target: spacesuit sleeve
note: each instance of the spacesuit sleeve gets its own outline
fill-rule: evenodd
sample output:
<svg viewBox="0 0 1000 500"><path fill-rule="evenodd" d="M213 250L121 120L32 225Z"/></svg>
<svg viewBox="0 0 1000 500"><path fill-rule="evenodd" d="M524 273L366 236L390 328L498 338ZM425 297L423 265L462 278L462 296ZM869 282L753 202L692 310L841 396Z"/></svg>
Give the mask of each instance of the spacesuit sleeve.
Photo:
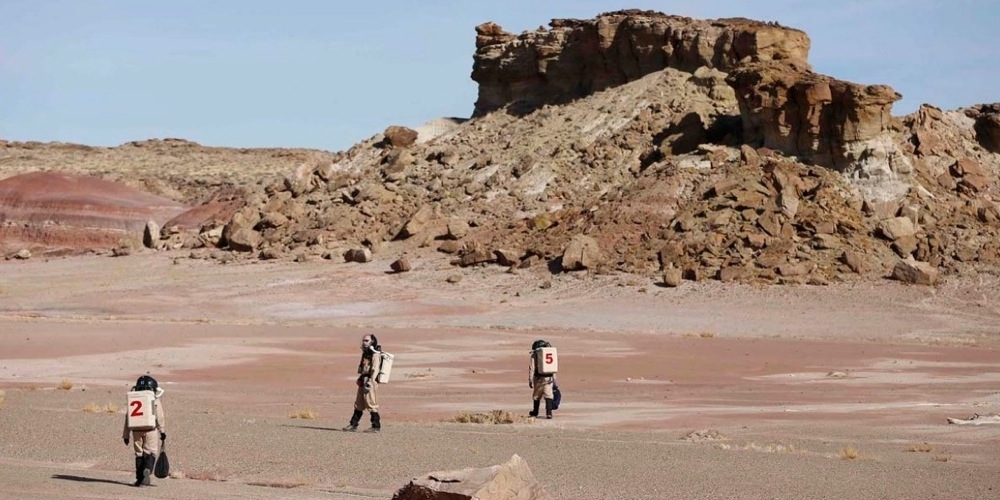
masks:
<svg viewBox="0 0 1000 500"><path fill-rule="evenodd" d="M162 401L158 400L157 399L155 407L156 425L157 429L161 432L166 432L165 425L164 411Z"/></svg>

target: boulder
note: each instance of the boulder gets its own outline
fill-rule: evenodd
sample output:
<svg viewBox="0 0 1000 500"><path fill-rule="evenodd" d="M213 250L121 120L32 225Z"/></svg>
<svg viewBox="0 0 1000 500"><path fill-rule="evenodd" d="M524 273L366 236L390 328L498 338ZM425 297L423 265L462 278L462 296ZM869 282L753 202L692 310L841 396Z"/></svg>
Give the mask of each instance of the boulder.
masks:
<svg viewBox="0 0 1000 500"><path fill-rule="evenodd" d="M935 285L939 279L939 273L938 269L926 262L917 261L911 258L897 261L892 272L892 278L905 283L921 285Z"/></svg>
<svg viewBox="0 0 1000 500"><path fill-rule="evenodd" d="M448 220L447 227L447 237L456 240L463 238L469 232L469 224L465 220L455 218Z"/></svg>
<svg viewBox="0 0 1000 500"><path fill-rule="evenodd" d="M143 245L148 248L156 248L161 236L160 226L155 221L149 220L146 224L143 235Z"/></svg>
<svg viewBox="0 0 1000 500"><path fill-rule="evenodd" d="M664 285L671 288L677 287L680 285L682 278L682 270L674 267L670 267L663 270L662 277Z"/></svg>
<svg viewBox="0 0 1000 500"><path fill-rule="evenodd" d="M406 257L402 257L391 263L390 266L391 270L396 273L400 273L407 272L411 270L411 265L409 261Z"/></svg>
<svg viewBox="0 0 1000 500"><path fill-rule="evenodd" d="M387 145L398 148L411 146L415 143L418 136L418 132L407 127L393 125L386 128L384 132L385 142Z"/></svg>
<svg viewBox="0 0 1000 500"><path fill-rule="evenodd" d="M401 239L409 238L426 230L435 213L433 207L429 205L423 205L410 217L399 233L397 237Z"/></svg>
<svg viewBox="0 0 1000 500"><path fill-rule="evenodd" d="M974 126L975 136L978 143L985 149L993 153L1000 153L1000 103L986 104L976 106L968 110L966 114L975 120Z"/></svg>
<svg viewBox="0 0 1000 500"><path fill-rule="evenodd" d="M916 229L911 219L907 217L896 217L884 220L879 223L878 228L881 235L891 242L901 238L914 236L916 233Z"/></svg>
<svg viewBox="0 0 1000 500"><path fill-rule="evenodd" d="M371 262L372 258L372 253L370 249L366 247L350 249L343 254L345 262L349 262L364 263Z"/></svg>
<svg viewBox="0 0 1000 500"><path fill-rule="evenodd" d="M393 495L393 500L548 500L552 498L533 476L528 465L520 456L515 454L508 462L490 467L431 472L419 478L415 478Z"/></svg>
<svg viewBox="0 0 1000 500"><path fill-rule="evenodd" d="M590 236L582 235L578 235L573 237L563 252L561 265L563 271L572 271L596 268L603 260L599 246L596 240Z"/></svg>

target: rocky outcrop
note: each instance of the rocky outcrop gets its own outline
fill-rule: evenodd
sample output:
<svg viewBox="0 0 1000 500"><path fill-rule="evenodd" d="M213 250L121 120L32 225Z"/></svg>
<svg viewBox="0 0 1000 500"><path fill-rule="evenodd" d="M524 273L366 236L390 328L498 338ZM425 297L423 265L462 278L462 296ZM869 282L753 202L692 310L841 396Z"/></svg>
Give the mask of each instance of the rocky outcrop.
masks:
<svg viewBox="0 0 1000 500"><path fill-rule="evenodd" d="M983 148L993 153L1000 153L1000 103L973 106L965 113L976 121L974 127L976 135L976 139Z"/></svg>
<svg viewBox="0 0 1000 500"><path fill-rule="evenodd" d="M133 240L140 246L148 220L161 225L169 219L185 211L188 207L177 202L94 177L62 173L41 172L18 175L0 181L0 243L5 251L14 251L22 247L69 251L104 250L119 246L123 240Z"/></svg>
<svg viewBox="0 0 1000 500"><path fill-rule="evenodd" d="M740 104L744 142L754 146L770 148L815 164L843 171L854 169L872 147L872 142L884 137L893 128L896 121L891 114L892 104L902 96L886 85L859 85L801 69L791 65L775 63L757 63L740 66L732 72L728 80L735 90Z"/></svg>
<svg viewBox="0 0 1000 500"><path fill-rule="evenodd" d="M473 468L449 471L432 472L422 477L414 479L394 494L393 500L547 500L552 498L535 479L525 460L515 454L509 461L503 464L477 469Z"/></svg>
<svg viewBox="0 0 1000 500"><path fill-rule="evenodd" d="M668 68L704 75L709 68L727 73L738 100L742 124L743 142L756 147L764 147L855 176L867 198L881 201L901 198L906 192L901 178L909 174L912 166L888 137L899 125L891 116L891 105L902 97L890 87L883 85L860 85L813 73L807 61L809 40L803 31L745 19L697 20L648 11L628 10L603 14L592 20L553 19L550 30L536 30L514 36L492 22L477 26L477 48L472 78L479 83L479 95L474 114L478 116L511 104L511 110L520 114L545 104L562 103ZM712 139L707 136L689 135L663 151L668 154L684 153ZM991 120L983 118L983 137L990 137Z"/></svg>
<svg viewBox="0 0 1000 500"><path fill-rule="evenodd" d="M517 101L520 109L534 109L544 104L568 102L600 90L636 80L650 73L669 68L692 72L703 66L728 71L745 62L781 60L808 69L809 38L803 31L745 19L698 20L650 11L626 10L602 14L591 20L557 19L550 21L551 30L539 30L512 35L493 22L478 25L472 77L480 86L473 116L479 116Z"/></svg>

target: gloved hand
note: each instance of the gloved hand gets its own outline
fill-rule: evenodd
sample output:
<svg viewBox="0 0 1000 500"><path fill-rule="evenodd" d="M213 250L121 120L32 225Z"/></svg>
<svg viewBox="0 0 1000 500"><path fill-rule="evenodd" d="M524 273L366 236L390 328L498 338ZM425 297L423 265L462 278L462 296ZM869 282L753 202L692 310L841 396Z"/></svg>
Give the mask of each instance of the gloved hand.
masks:
<svg viewBox="0 0 1000 500"><path fill-rule="evenodd" d="M124 437L123 440L125 445L128 445L129 443L129 439L128 437Z"/></svg>
<svg viewBox="0 0 1000 500"><path fill-rule="evenodd" d="M166 439L166 433L164 432L160 432L160 437L161 441L165 441Z"/></svg>
<svg viewBox="0 0 1000 500"><path fill-rule="evenodd" d="M529 388L532 388L533 390L533 381L529 380L528 384Z"/></svg>
<svg viewBox="0 0 1000 500"><path fill-rule="evenodd" d="M371 391L372 387L372 383L370 381L366 381L364 385L364 391L365 393L369 393Z"/></svg>

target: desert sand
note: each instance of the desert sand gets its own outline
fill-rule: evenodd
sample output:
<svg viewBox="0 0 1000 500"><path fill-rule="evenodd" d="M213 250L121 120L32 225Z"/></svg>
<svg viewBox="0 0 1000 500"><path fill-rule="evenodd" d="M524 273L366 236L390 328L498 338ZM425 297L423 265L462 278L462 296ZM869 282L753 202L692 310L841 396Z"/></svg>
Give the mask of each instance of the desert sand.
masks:
<svg viewBox="0 0 1000 500"><path fill-rule="evenodd" d="M431 471L497 465L517 454L525 458L539 482L557 499L619 499L994 498L1000 491L1000 425L949 426L947 418L1000 412L1000 340L996 326L1000 311L996 278L954 279L934 289L889 282L855 285L759 287L714 282L690 283L675 289L629 275L508 273L493 266L465 272L459 283L447 283L451 268L415 259L414 272L391 274L388 260L363 265L323 261L302 263L252 261L222 264L149 250L125 257L89 256L2 262L0 278L0 498L309 498L388 498L411 479ZM120 441L125 390L147 370L164 386L172 476L139 491L132 487L132 453ZM381 389L383 431L379 434L340 432L351 413L359 338L372 331L396 358L392 381ZM546 338L560 349L559 382L565 397L553 420L528 419L527 352L535 338ZM454 423L461 413L506 410L518 416L512 424Z"/></svg>

